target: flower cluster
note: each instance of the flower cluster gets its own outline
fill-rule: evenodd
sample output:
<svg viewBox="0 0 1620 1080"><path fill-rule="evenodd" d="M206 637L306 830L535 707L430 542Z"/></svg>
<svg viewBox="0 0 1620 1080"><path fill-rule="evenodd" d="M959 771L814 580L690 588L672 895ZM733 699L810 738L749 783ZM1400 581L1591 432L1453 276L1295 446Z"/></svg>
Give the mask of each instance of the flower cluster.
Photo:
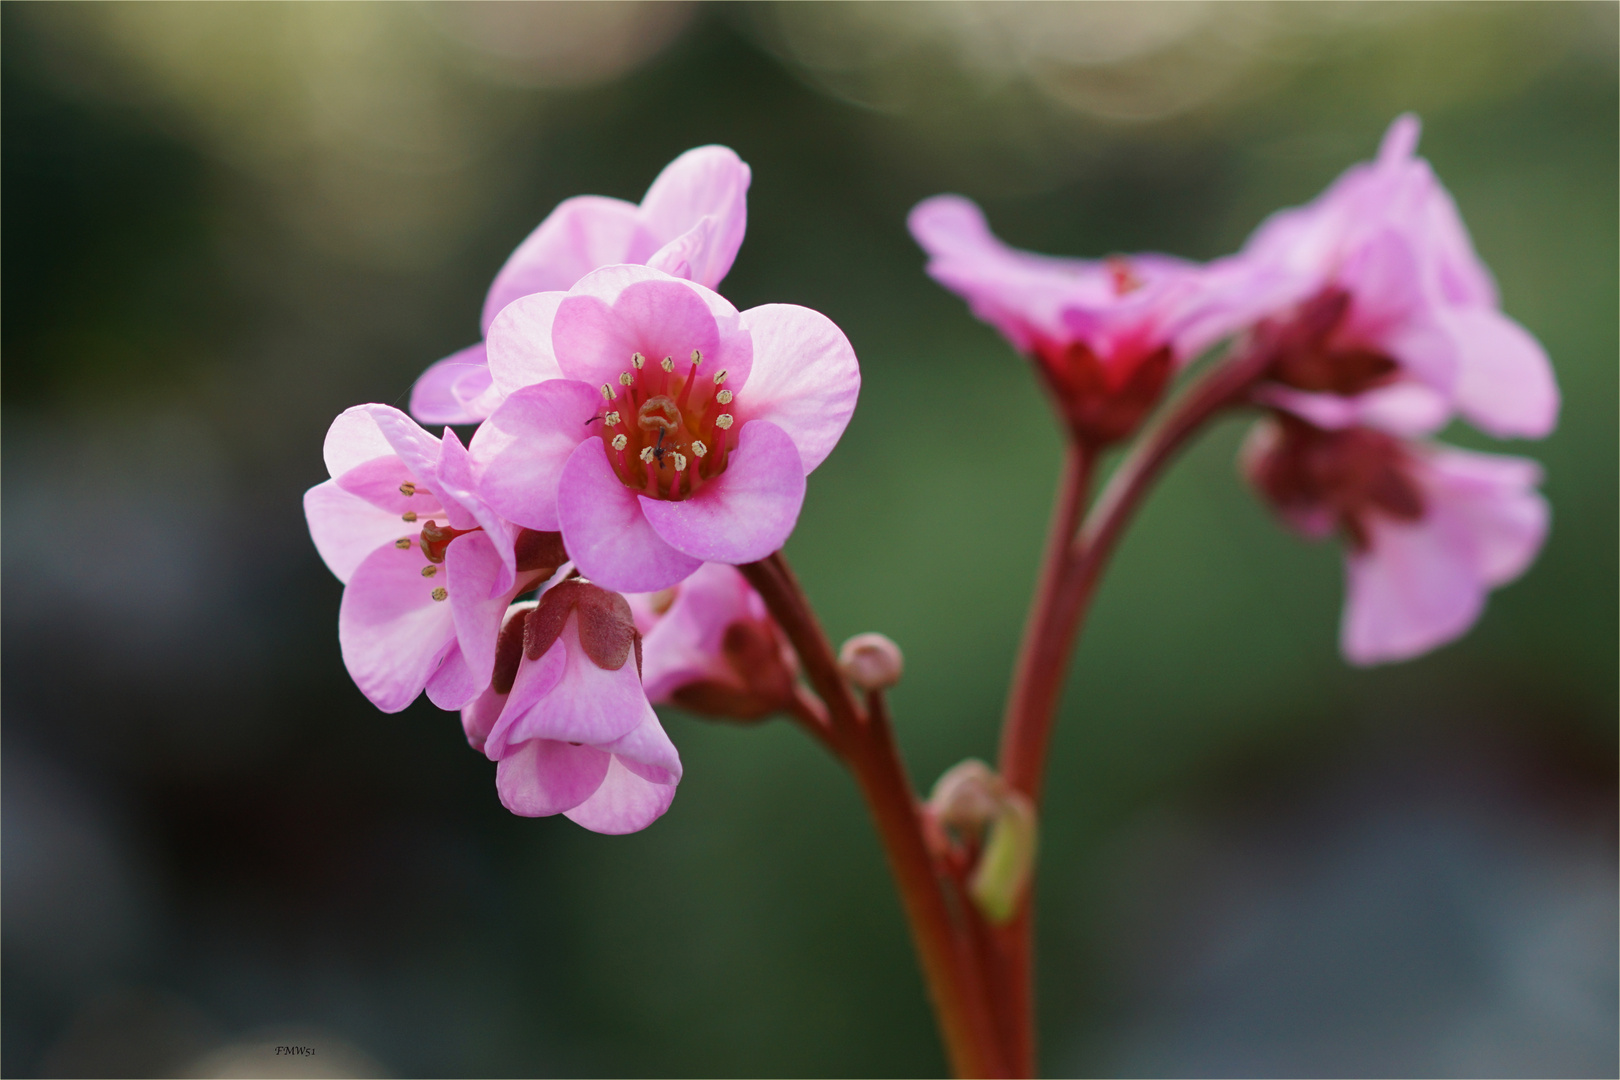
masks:
<svg viewBox="0 0 1620 1080"><path fill-rule="evenodd" d="M331 478L305 494L305 511L316 547L345 587L338 622L344 661L361 692L385 712L402 711L424 691L437 707L460 711L469 743L497 763L497 792L510 811L530 817L562 813L595 832L622 833L646 827L669 807L682 766L650 703L672 701L711 715L753 720L784 708L795 692L796 662L735 565L761 560L781 547L796 523L810 474L832 451L854 411L861 376L852 347L830 319L806 308L775 303L740 312L716 292L743 242L750 169L725 147L690 150L664 169L639 205L591 196L564 201L516 250L491 285L483 312L484 341L430 366L414 387L410 408L424 422L481 424L466 446L448 426L438 439L400 411L380 404L353 407L333 422L324 453Z"/></svg>
<svg viewBox="0 0 1620 1080"><path fill-rule="evenodd" d="M1494 282L1473 248L1452 199L1417 151L1418 121L1404 115L1391 124L1375 161L1353 167L1310 205L1274 214L1235 255L1202 265L1153 253L1089 261L1053 258L1010 249L991 235L979 210L960 196L939 196L912 211L911 232L930 256L928 271L1033 360L1073 438L1094 450L1130 435L1160 398L1174 372L1223 339L1233 338L1264 366L1250 399L1268 411L1246 444L1243 467L1261 494L1292 527L1313 538L1338 531L1346 542L1347 596L1340 645L1351 662L1366 664L1410 658L1462 635L1480 615L1488 591L1521 575L1542 545L1549 518L1535 462L1444 447L1427 439L1458 416L1495 437L1543 438L1556 424L1559 396L1548 359L1533 335L1501 312Z"/></svg>

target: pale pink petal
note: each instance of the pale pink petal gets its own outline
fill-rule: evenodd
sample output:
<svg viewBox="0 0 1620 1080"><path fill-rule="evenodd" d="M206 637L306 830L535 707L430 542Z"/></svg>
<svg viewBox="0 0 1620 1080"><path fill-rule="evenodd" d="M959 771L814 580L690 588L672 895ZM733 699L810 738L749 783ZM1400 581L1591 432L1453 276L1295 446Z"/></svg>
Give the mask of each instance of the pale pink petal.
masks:
<svg viewBox="0 0 1620 1080"><path fill-rule="evenodd" d="M571 615L558 639L541 661L562 650L567 667L553 689L519 714L503 734L505 742L510 746L536 737L600 745L617 740L656 715L645 697L633 655L617 670L600 669L584 652L579 640L578 615ZM522 702L508 701L507 712L522 708Z"/></svg>
<svg viewBox="0 0 1620 1080"><path fill-rule="evenodd" d="M728 147L713 145L688 150L666 166L647 191L640 208L642 221L662 245L688 232L707 216L715 220L702 245L686 256L691 272L686 276L710 288L716 288L732 266L746 231L746 196L751 178L750 168Z"/></svg>
<svg viewBox="0 0 1620 1080"><path fill-rule="evenodd" d="M642 224L639 207L621 200L598 196L581 196L565 200L519 245L496 276L484 304L481 326L487 333L498 313L515 299L535 293L566 290L588 273L604 265L642 261L663 242L653 240Z"/></svg>
<svg viewBox="0 0 1620 1080"><path fill-rule="evenodd" d="M328 431L323 447L323 457L330 476L336 478L365 463L378 458L395 456L395 451L365 406L350 407L335 418Z"/></svg>
<svg viewBox="0 0 1620 1080"><path fill-rule="evenodd" d="M1381 141L1378 153L1379 165L1391 166L1413 158L1421 135L1421 121L1414 113L1403 113L1392 121Z"/></svg>
<svg viewBox="0 0 1620 1080"><path fill-rule="evenodd" d="M475 750L482 751L489 734L498 719L507 698L506 694L498 694L491 688L487 688L470 703L461 709L463 727L470 746Z"/></svg>
<svg viewBox="0 0 1620 1080"><path fill-rule="evenodd" d="M337 578L346 583L363 560L379 547L415 533L416 527L403 523L398 515L377 507L366 500L342 489L335 480L328 480L308 490L304 497L304 508L310 533L320 555Z"/></svg>
<svg viewBox="0 0 1620 1080"><path fill-rule="evenodd" d="M593 747L540 739L525 743L498 763L496 781L498 794L504 806L514 814L531 817L549 816L575 808L598 790L609 770L611 755Z"/></svg>
<svg viewBox="0 0 1620 1080"><path fill-rule="evenodd" d="M1548 531L1550 511L1547 501L1535 489L1541 478L1541 467L1532 460L1443 447L1432 454L1429 460L1431 498L1441 512L1456 516L1474 539L1476 568L1487 585L1498 586L1518 578L1536 557Z"/></svg>
<svg viewBox="0 0 1620 1080"><path fill-rule="evenodd" d="M358 496L377 508L401 516L408 510L415 511L419 517L442 516L444 508L432 489L432 473L422 478L397 457L390 454L358 465L334 478L336 485L348 493ZM412 489L406 484L417 488L412 495L405 494Z"/></svg>
<svg viewBox="0 0 1620 1080"><path fill-rule="evenodd" d="M642 723L618 739L599 747L605 751L611 752L639 777L655 784L676 784L682 776L682 767L677 750L658 721L656 714L649 710Z"/></svg>
<svg viewBox="0 0 1620 1080"><path fill-rule="evenodd" d="M805 475L810 473L826 458L841 437L856 407L861 378L856 354L844 334L830 319L815 311L794 305L774 304L751 308L740 316L753 341L753 368L738 407L743 420L767 420L786 432L797 448Z"/></svg>
<svg viewBox="0 0 1620 1080"><path fill-rule="evenodd" d="M489 731L483 749L489 759L498 760L508 755L511 748L530 736L514 733L520 723L559 686L568 670L568 650L555 645L537 660L521 659L513 686L505 700L505 705Z"/></svg>
<svg viewBox="0 0 1620 1080"><path fill-rule="evenodd" d="M385 544L361 562L346 586L339 612L339 636L345 665L360 690L383 712L400 712L418 696L443 655L455 641L455 628L450 604L432 599L433 582L422 577L421 568L427 564L417 548L403 549Z"/></svg>
<svg viewBox="0 0 1620 1080"><path fill-rule="evenodd" d="M454 431L446 426L442 441L437 480L451 526L461 530L480 528L501 562L501 571L491 583L490 596L510 592L516 577L514 545L518 528L499 515L483 498L477 489L474 462Z"/></svg>
<svg viewBox="0 0 1620 1080"><path fill-rule="evenodd" d="M460 645L452 645L448 653L444 656L436 670L429 677L425 687L427 695L435 706L450 711L460 710L474 702L479 696L482 688L474 678L465 661Z"/></svg>
<svg viewBox="0 0 1620 1080"><path fill-rule="evenodd" d="M553 380L519 390L510 396L478 430L472 440L470 452L480 495L494 512L525 528L555 532L559 527L557 506L558 488L566 461L584 441L594 442L606 465L605 455L589 421L601 414L602 398L591 386L570 380Z"/></svg>
<svg viewBox="0 0 1620 1080"><path fill-rule="evenodd" d="M511 589L508 569L488 536L481 531L456 537L448 546L440 575L448 592L457 635L465 662L473 682L479 690L489 685L494 666L496 642ZM509 579L506 588L497 590L497 585L504 578Z"/></svg>
<svg viewBox="0 0 1620 1080"><path fill-rule="evenodd" d="M623 266L606 268L587 277L562 302L553 325L553 346L564 375L595 385L616 385L619 374L631 371L631 356L639 351L652 363L669 356L685 369L694 350L701 352L705 370L727 369L739 389L751 365L751 345L747 334L737 327L735 309L719 318L705 288L642 266Z"/></svg>
<svg viewBox="0 0 1620 1080"><path fill-rule="evenodd" d="M780 548L791 533L803 503L806 485L802 462L794 443L783 430L768 421L756 420L743 425L737 449L731 452L727 469L690 499L676 502L640 497L640 508L653 529L672 548L697 560L739 564L760 560ZM654 586L623 587L620 591L646 591Z"/></svg>
<svg viewBox="0 0 1620 1080"><path fill-rule="evenodd" d="M606 450L598 437L582 442L567 460L556 496L558 521L569 554L584 576L606 588L622 592L649 592L675 585L696 570L702 561L676 550L662 539L643 513L643 501L619 480L607 459Z"/></svg>
<svg viewBox="0 0 1620 1080"><path fill-rule="evenodd" d="M1398 362L1406 372L1443 395L1452 397L1466 358L1460 355L1456 339L1431 313L1413 318L1383 331L1377 345Z"/></svg>
<svg viewBox="0 0 1620 1080"><path fill-rule="evenodd" d="M1387 331L1412 319L1420 313L1423 300L1421 267L1411 239L1392 227L1383 229L1365 239L1339 270L1338 284L1349 291L1353 297L1345 328L1355 340L1374 341Z"/></svg>
<svg viewBox="0 0 1620 1080"><path fill-rule="evenodd" d="M1495 437L1541 438L1551 433L1557 422L1561 400L1550 362L1538 341L1518 323L1497 311L1484 308L1448 308L1439 315L1442 324L1455 343L1461 362L1455 391L1459 410L1474 424Z"/></svg>
<svg viewBox="0 0 1620 1080"><path fill-rule="evenodd" d="M570 820L594 832L612 835L620 835L638 831L645 828L667 811L675 795L676 785L655 784L643 779L627 768L624 760L614 757L606 776L594 794L584 802L564 813Z"/></svg>
<svg viewBox="0 0 1620 1080"><path fill-rule="evenodd" d="M420 422L427 424L461 424L476 423L488 415L473 406L492 385L485 344L479 343L454 353L430 366L417 380L412 389L409 412Z"/></svg>
<svg viewBox="0 0 1620 1080"><path fill-rule="evenodd" d="M435 477L440 454L440 441L397 408L379 404L368 404L352 407L343 414L362 413L369 418L386 441L392 453L398 457L420 482L426 482Z"/></svg>
<svg viewBox="0 0 1620 1080"><path fill-rule="evenodd" d="M1310 393L1273 384L1261 385L1254 394L1257 401L1292 413L1321 428L1337 430L1353 426L1368 426L1391 433L1408 437L1432 433L1445 425L1451 417L1451 406L1446 397L1427 386L1413 381L1403 381L1350 397L1324 393Z"/></svg>
<svg viewBox="0 0 1620 1080"><path fill-rule="evenodd" d="M693 261L702 259L719 224L717 219L711 216L700 219L696 225L664 245L647 260L646 266L678 278L693 279Z"/></svg>
<svg viewBox="0 0 1620 1080"><path fill-rule="evenodd" d="M727 626L739 619L756 617L749 604L752 591L736 567L718 563L707 563L680 584L667 611L644 627L642 676L647 695L653 703L667 703L668 695L679 686L702 678L725 677L726 662L721 657L722 639ZM627 597L635 612L642 593Z"/></svg>
<svg viewBox="0 0 1620 1080"><path fill-rule="evenodd" d="M1378 519L1371 525L1371 550L1347 555L1347 599L1341 629L1341 647L1347 659L1356 664L1365 665L1409 659L1449 642L1465 633L1482 612L1487 588L1474 566L1473 541L1465 525L1449 515L1430 512L1420 521L1407 523Z"/></svg>
<svg viewBox="0 0 1620 1080"><path fill-rule="evenodd" d="M492 384L501 395L510 395L525 386L564 377L553 352L552 335L556 310L567 292L551 291L525 296L514 301L498 313L489 328L487 341L488 361Z"/></svg>

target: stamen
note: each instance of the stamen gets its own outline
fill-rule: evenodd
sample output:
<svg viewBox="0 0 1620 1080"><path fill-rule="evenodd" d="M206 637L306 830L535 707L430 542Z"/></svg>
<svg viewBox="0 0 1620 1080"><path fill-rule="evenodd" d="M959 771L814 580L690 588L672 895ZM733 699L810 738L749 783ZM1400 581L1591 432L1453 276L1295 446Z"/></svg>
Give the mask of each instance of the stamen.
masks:
<svg viewBox="0 0 1620 1080"><path fill-rule="evenodd" d="M430 564L423 567L420 574L424 577L430 578L436 575L438 568L436 565Z"/></svg>
<svg viewBox="0 0 1620 1080"><path fill-rule="evenodd" d="M716 426L723 430L729 430L735 421L731 413L723 413L716 417L715 422Z"/></svg>
<svg viewBox="0 0 1620 1080"><path fill-rule="evenodd" d="M416 492L416 486L413 482L405 481L399 487L400 493L407 497L413 496Z"/></svg>
<svg viewBox="0 0 1620 1080"><path fill-rule="evenodd" d="M642 461L649 464L654 460L654 449L650 445L642 449L639 456Z"/></svg>
<svg viewBox="0 0 1620 1080"><path fill-rule="evenodd" d="M403 521L407 523L413 523L418 520L418 515L413 511L407 511L401 515Z"/></svg>
<svg viewBox="0 0 1620 1080"><path fill-rule="evenodd" d="M622 451L626 448L628 440L625 434L621 433L614 436L611 442L612 448L616 451Z"/></svg>
<svg viewBox="0 0 1620 1080"><path fill-rule="evenodd" d="M691 356L691 363L694 369L701 364L702 358L701 354L699 350L693 349Z"/></svg>
<svg viewBox="0 0 1620 1080"><path fill-rule="evenodd" d="M694 456L698 458L704 457L707 453L707 445L700 440L694 440L691 445L691 450Z"/></svg>
<svg viewBox="0 0 1620 1080"><path fill-rule="evenodd" d="M660 367L667 373L672 372L674 367L673 357L667 356L660 361Z"/></svg>
<svg viewBox="0 0 1620 1080"><path fill-rule="evenodd" d="M443 587L435 587L430 594L434 601L442 602L448 598L448 591Z"/></svg>
<svg viewBox="0 0 1620 1080"><path fill-rule="evenodd" d="M728 369L722 369L714 374L713 381L716 386L723 384L727 377L728 373Z"/></svg>
<svg viewBox="0 0 1620 1080"><path fill-rule="evenodd" d="M722 389L716 395L716 401L722 405L729 405L734 399L734 395L730 390Z"/></svg>
<svg viewBox="0 0 1620 1080"><path fill-rule="evenodd" d="M402 550L408 550L411 546L411 542L409 538L402 538L395 541L395 547Z"/></svg>
<svg viewBox="0 0 1620 1080"><path fill-rule="evenodd" d="M645 357L640 352L634 352L631 358L631 362L634 368L638 371L642 369L645 362Z"/></svg>
<svg viewBox="0 0 1620 1080"><path fill-rule="evenodd" d="M621 372L618 378L620 384L627 387L631 386L634 381L632 375L628 372Z"/></svg>
<svg viewBox="0 0 1620 1080"><path fill-rule="evenodd" d="M675 469L679 472L686 470L688 462L686 456L678 451L673 454Z"/></svg>
<svg viewBox="0 0 1620 1080"><path fill-rule="evenodd" d="M621 420L621 414L616 410L607 413L603 419L606 426L617 426Z"/></svg>
<svg viewBox="0 0 1620 1080"><path fill-rule="evenodd" d="M611 401L615 399L616 395L609 384L603 384L601 388L601 392L605 400Z"/></svg>

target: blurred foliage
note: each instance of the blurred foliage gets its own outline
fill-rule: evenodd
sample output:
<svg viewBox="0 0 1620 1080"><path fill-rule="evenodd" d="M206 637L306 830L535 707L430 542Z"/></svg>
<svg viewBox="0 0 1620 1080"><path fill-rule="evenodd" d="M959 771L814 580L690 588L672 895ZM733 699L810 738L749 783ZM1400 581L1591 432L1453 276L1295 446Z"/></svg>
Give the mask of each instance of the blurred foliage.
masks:
<svg viewBox="0 0 1620 1080"><path fill-rule="evenodd" d="M1321 6L1320 24L1242 4L1199 16L1204 52L1221 46L1224 21L1296 20L1246 38L1253 60L1216 90L1161 115L1110 116L1056 84L955 62L953 37L856 60L826 59L833 8L702 8L662 53L564 86L470 45L446 8L305 5L1 7L8 585L45 572L13 552L86 544L56 528L67 491L45 482L71 468L144 484L177 460L217 462L214 486L186 483L157 503L175 534L220 535L222 610L198 607L191 632L239 645L121 668L83 620L13 603L4 624L7 739L69 772L130 838L158 911L130 953L96 977L180 994L232 1033L287 1020L318 1020L404 1074L936 1075L943 1067L896 903L852 784L787 725L718 727L675 714L668 724L687 767L671 813L645 834L605 839L555 820L508 817L494 800L493 771L425 701L396 718L372 711L348 683L335 648L338 589L310 548L297 507L303 488L322 479L320 437L332 415L358 400L401 403L422 366L468 341L489 279L507 252L557 201L574 193L635 197L678 152L706 141L732 145L753 168L749 235L724 293L740 307L789 300L834 318L862 358L861 408L838 450L816 475L789 551L833 638L880 629L905 649L907 680L893 694L904 749L920 788L965 755L990 757L1007 672L1032 582L1060 446L1045 405L1021 361L923 273L902 222L917 199L951 188L978 198L1010 242L1058 254L1154 249L1207 258L1228 251L1271 209L1307 200L1357 159L1400 109L1424 114L1424 151L1455 195L1509 312L1549 348L1566 395L1556 436L1507 449L1545 462L1555 527L1540 561L1461 644L1395 668L1349 670L1334 645L1341 584L1338 553L1278 530L1235 477L1243 427L1229 421L1204 438L1153 497L1124 546L1087 630L1058 731L1043 835L1041 1022L1051 1056L1091 1039L1110 976L1094 947L1108 934L1095 852L1144 808L1215 791L1239 799L1259 774L1305 776L1351 747L1396 740L1413 727L1466 741L1471 727L1565 741L1612 784L1617 641L1617 160L1613 5L1444 5L1407 12ZM87 991L6 956L4 1072L33 1074ZM138 584L148 565L96 535L97 563ZM1151 67L1119 74L1119 86L1169 77ZM66 467L61 446L109 449Z"/></svg>

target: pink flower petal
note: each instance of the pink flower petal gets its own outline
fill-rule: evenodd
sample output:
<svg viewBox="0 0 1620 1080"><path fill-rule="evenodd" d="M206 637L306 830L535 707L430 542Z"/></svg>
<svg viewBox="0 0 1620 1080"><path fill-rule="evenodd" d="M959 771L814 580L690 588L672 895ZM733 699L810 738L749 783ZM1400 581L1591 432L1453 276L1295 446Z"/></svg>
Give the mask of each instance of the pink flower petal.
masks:
<svg viewBox="0 0 1620 1080"><path fill-rule="evenodd" d="M1546 499L1534 489L1541 479L1540 465L1528 459L1475 452L1446 447L1435 452L1430 459L1432 499L1442 511L1456 517L1474 540L1474 564L1485 584L1495 587L1516 579L1528 568L1543 544L1549 527L1550 512Z"/></svg>
<svg viewBox="0 0 1620 1080"><path fill-rule="evenodd" d="M379 458L396 456L394 449L377 425L364 405L345 410L335 419L329 428L323 447L323 456L330 476L336 478L367 462Z"/></svg>
<svg viewBox="0 0 1620 1080"><path fill-rule="evenodd" d="M489 537L483 531L457 536L448 546L442 571L462 655L476 689L480 690L489 685L494 666L496 642L511 589L510 572ZM509 583L504 589L497 591L496 585L505 578Z"/></svg>
<svg viewBox="0 0 1620 1080"><path fill-rule="evenodd" d="M675 796L676 786L651 783L632 772L621 758L614 757L601 784L589 799L564 813L570 820L594 832L612 835L620 835L638 831L645 828L667 811Z"/></svg>
<svg viewBox="0 0 1620 1080"><path fill-rule="evenodd" d="M502 735L509 746L536 738L552 739L600 745L615 741L656 716L646 699L633 658L616 670L599 669L585 652L579 640L578 615L571 615L556 643L541 658L542 663L560 650L564 654L565 668L553 688L527 708L523 709ZM514 711L513 700L508 701L507 712ZM518 687L514 683L513 697L518 697Z"/></svg>
<svg viewBox="0 0 1620 1080"><path fill-rule="evenodd" d="M489 730L483 749L488 759L499 760L508 755L513 747L531 736L513 733L520 723L560 685L568 669L568 650L555 645L537 660L522 659L513 685L505 700L504 707Z"/></svg>
<svg viewBox="0 0 1620 1080"><path fill-rule="evenodd" d="M707 217L713 217L713 226L705 230L704 241L684 256L690 267L690 279L715 289L731 268L746 231L746 196L751 178L750 168L725 146L711 145L688 150L666 166L647 191L641 205L641 217L651 234L666 242L682 236Z"/></svg>
<svg viewBox="0 0 1620 1080"><path fill-rule="evenodd" d="M679 585L669 609L644 629L642 680L649 700L657 704L667 703L668 695L679 686L699 679L728 677L727 666L721 656L722 640L727 626L739 619L759 617L751 606L752 590L737 569L725 564L707 563ZM638 606L639 593L628 598L633 610Z"/></svg>
<svg viewBox="0 0 1620 1080"><path fill-rule="evenodd" d="M1448 308L1440 315L1441 323L1455 343L1461 359L1456 395L1459 411L1479 428L1499 438L1542 438L1556 427L1560 406L1560 396L1550 363L1539 342L1518 323L1495 310L1483 308Z"/></svg>
<svg viewBox="0 0 1620 1080"><path fill-rule="evenodd" d="M744 425L725 472L710 482L691 499L675 502L639 497L641 511L663 542L697 560L739 564L756 561L779 549L791 533L801 509L806 488L802 459L792 440L779 426L757 419ZM620 591L647 591L661 586L622 586Z"/></svg>
<svg viewBox="0 0 1620 1080"><path fill-rule="evenodd" d="M475 433L470 450L479 493L495 512L523 527L545 531L558 530L558 488L566 461L584 441L593 441L600 449L600 439L594 439L587 421L601 413L602 398L591 386L570 380L552 380L514 392Z"/></svg>
<svg viewBox="0 0 1620 1080"><path fill-rule="evenodd" d="M642 723L615 741L601 745L601 749L612 753L635 774L651 783L672 785L678 782L683 774L678 752L654 714L650 710Z"/></svg>
<svg viewBox="0 0 1620 1080"><path fill-rule="evenodd" d="M359 413L369 417L388 445L392 454L396 455L420 482L427 482L435 477L440 456L439 440L424 429L398 408L377 404L367 404L349 408L344 415Z"/></svg>
<svg viewBox="0 0 1620 1080"><path fill-rule="evenodd" d="M304 497L304 508L311 535L319 553L335 576L347 584L358 565L373 551L402 537L413 535L413 527L403 523L398 515L377 507L366 500L339 487L336 481L328 480L308 490Z"/></svg>
<svg viewBox="0 0 1620 1080"><path fill-rule="evenodd" d="M437 480L451 526L458 529L480 529L499 559L501 570L490 584L490 596L503 595L511 590L516 578L515 544L517 528L494 511L477 490L474 463L454 431L446 426L442 441Z"/></svg>
<svg viewBox="0 0 1620 1080"><path fill-rule="evenodd" d="M1464 526L1447 515L1431 513L1421 521L1409 523L1378 519L1371 527L1371 550L1347 556L1347 599L1341 630L1341 649L1352 664L1365 665L1402 660L1417 656L1463 635L1483 610L1486 589L1473 564L1473 543Z"/></svg>
<svg viewBox="0 0 1620 1080"><path fill-rule="evenodd" d="M797 447L806 476L822 462L837 443L854 412L860 388L860 371L854 350L841 330L826 315L795 305L773 304L752 308L742 314L742 323L753 339L753 368L739 406L745 420L767 420L785 431Z"/></svg>
<svg viewBox="0 0 1620 1080"><path fill-rule="evenodd" d="M535 293L566 290L588 273L604 265L642 261L659 246L646 232L638 207L622 200L596 196L581 196L565 200L518 246L497 275L486 298L481 323L487 333L499 312L514 300Z"/></svg>
<svg viewBox="0 0 1620 1080"><path fill-rule="evenodd" d="M496 693L491 687L483 691L470 703L462 707L461 714L464 731L471 747L479 751L483 750L489 734L499 717L508 695Z"/></svg>
<svg viewBox="0 0 1620 1080"><path fill-rule="evenodd" d="M485 345L480 343L461 350L431 365L417 380L412 389L409 412L420 422L427 424L459 424L476 423L488 415L473 404L493 386Z"/></svg>
<svg viewBox="0 0 1620 1080"><path fill-rule="evenodd" d="M712 301L719 300L726 310L731 306L702 287L642 266L616 266L595 272L581 281L560 304L553 325L553 348L564 375L593 385L616 384L619 374L631 370L631 356L639 351L653 363L668 355L685 368L694 349L701 352L706 370L727 369L739 390L752 361L748 336L737 329L735 308L720 313L727 325L724 335Z"/></svg>
<svg viewBox="0 0 1620 1080"><path fill-rule="evenodd" d="M335 484L346 492L358 496L377 508L398 516L411 509L420 517L443 516L444 508L432 487L433 475L420 477L406 466L399 458L390 454L360 464L336 477ZM408 483L420 487L420 491L408 496L403 485Z"/></svg>
<svg viewBox="0 0 1620 1080"><path fill-rule="evenodd" d="M439 708L451 711L460 710L474 701L480 694L481 689L465 662L463 653L459 645L452 645L426 683L426 693L432 703Z"/></svg>
<svg viewBox="0 0 1620 1080"><path fill-rule="evenodd" d="M450 604L432 599L435 583L422 577L421 570L426 564L416 547L400 550L390 544L378 548L357 567L344 591L339 613L339 636L345 665L360 690L382 711L391 713L403 710L419 695L442 657L455 640L455 628Z"/></svg>
<svg viewBox="0 0 1620 1080"><path fill-rule="evenodd" d="M496 785L502 804L514 814L531 817L548 816L572 809L591 797L600 787L609 770L611 755L593 747L540 739L525 743L498 763Z"/></svg>
<svg viewBox="0 0 1620 1080"><path fill-rule="evenodd" d="M702 560L676 550L662 539L643 513L644 501L619 481L606 457L606 450L598 437L581 442L567 460L556 497L558 519L568 552L584 576L608 589L623 592L649 592L675 585L697 569Z"/></svg>
<svg viewBox="0 0 1620 1080"><path fill-rule="evenodd" d="M558 290L525 296L514 301L498 313L488 330L488 364L493 386L500 395L510 395L525 386L564 377L553 352L552 340L553 324L558 306L567 294Z"/></svg>

